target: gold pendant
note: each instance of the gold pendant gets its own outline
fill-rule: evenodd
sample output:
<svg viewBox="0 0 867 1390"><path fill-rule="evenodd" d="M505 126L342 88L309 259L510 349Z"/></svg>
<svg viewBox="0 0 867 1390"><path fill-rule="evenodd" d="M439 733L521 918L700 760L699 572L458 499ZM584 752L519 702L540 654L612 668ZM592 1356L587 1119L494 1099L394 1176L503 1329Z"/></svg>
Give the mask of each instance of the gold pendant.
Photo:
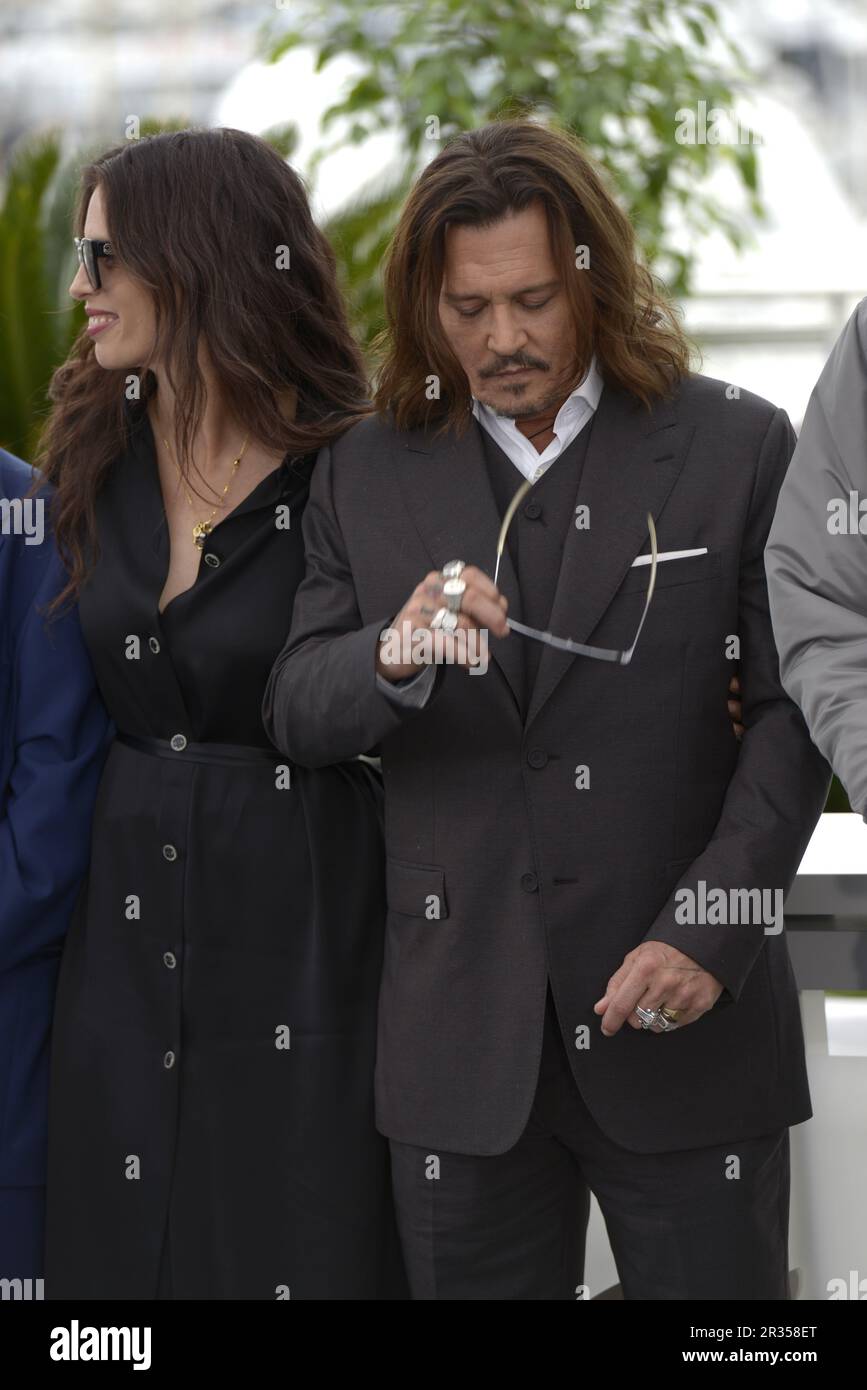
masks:
<svg viewBox="0 0 867 1390"><path fill-rule="evenodd" d="M212 527L210 522L209 521L199 522L193 527L193 537L195 545L201 550L204 546L206 538L210 534Z"/></svg>

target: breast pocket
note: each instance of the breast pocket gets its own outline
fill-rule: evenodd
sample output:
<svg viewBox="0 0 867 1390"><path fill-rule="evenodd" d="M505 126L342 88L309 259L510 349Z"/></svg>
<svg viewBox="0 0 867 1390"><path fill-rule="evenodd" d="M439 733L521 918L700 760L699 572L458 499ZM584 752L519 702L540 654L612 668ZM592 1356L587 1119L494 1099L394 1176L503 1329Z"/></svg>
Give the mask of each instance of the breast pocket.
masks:
<svg viewBox="0 0 867 1390"><path fill-rule="evenodd" d="M721 571L721 552L717 551L699 555L658 561L656 573L655 594L664 589L718 578ZM650 578L650 563L631 567L617 592L623 594L635 591L646 592Z"/></svg>
<svg viewBox="0 0 867 1390"><path fill-rule="evenodd" d="M424 865L399 860L389 857L386 864L386 881L387 903L390 912L434 922L449 917L445 889L445 877L443 868L435 865Z"/></svg>

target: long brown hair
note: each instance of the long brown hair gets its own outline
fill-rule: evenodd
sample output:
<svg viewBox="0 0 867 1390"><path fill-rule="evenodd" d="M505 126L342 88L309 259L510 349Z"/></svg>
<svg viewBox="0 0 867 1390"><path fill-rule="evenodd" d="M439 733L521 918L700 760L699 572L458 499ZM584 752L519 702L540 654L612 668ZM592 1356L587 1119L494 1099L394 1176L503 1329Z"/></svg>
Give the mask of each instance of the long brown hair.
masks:
<svg viewBox="0 0 867 1390"><path fill-rule="evenodd" d="M379 412L391 411L398 430L440 422L460 433L469 423L471 394L465 373L447 343L439 320L438 303L445 261L444 234L448 224L487 226L539 200L544 204L554 260L561 269L575 327L577 362L585 373L595 350L602 378L621 387L650 407L654 398L669 395L679 378L689 373L691 348L674 310L646 267L638 259L633 229L577 137L567 130L547 127L525 118L504 119L456 136L422 171L406 202L384 266L386 326L373 345L382 363L374 399ZM589 268L575 272L577 247L589 250ZM427 399L430 377L439 378L439 399Z"/></svg>
<svg viewBox="0 0 867 1390"><path fill-rule="evenodd" d="M153 295L156 326L155 343L147 360L133 368L104 369L95 358L93 342L82 329L67 360L54 372L48 394L52 403L34 463L56 491L50 501L54 535L71 577L48 611L77 595L96 548L94 502L108 470L124 447L128 422L126 392L129 373L139 377L143 405L157 388L151 366L165 343L173 346L164 363L177 403L177 460L189 482L192 445L204 413L206 390L197 355L200 334L205 339L221 397L253 437L272 450L301 455L317 450L371 410L364 361L349 327L331 246L313 221L304 184L274 148L257 137L231 128L170 131L113 147L83 169L74 225L82 236L89 200L98 184L102 190L113 254Z"/></svg>

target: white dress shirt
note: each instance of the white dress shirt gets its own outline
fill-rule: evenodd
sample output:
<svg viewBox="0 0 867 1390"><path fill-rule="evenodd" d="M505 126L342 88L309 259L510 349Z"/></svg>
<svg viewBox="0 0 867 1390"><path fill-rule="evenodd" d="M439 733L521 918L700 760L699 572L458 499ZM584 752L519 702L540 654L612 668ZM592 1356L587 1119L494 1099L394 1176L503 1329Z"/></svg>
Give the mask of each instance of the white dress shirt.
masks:
<svg viewBox="0 0 867 1390"><path fill-rule="evenodd" d="M590 419L597 408L604 383L599 375L595 355L583 380L570 394L561 406L553 423L554 438L540 454L531 440L519 430L514 419L499 414L473 396L473 414L525 478L538 480L557 457L578 435Z"/></svg>
<svg viewBox="0 0 867 1390"><path fill-rule="evenodd" d="M553 423L554 437L540 454L530 439L520 431L512 418L499 415L492 409L474 397L472 409L476 418L525 478L537 481L560 454L579 434L592 417L598 406L604 384L593 355L587 374L562 404ZM377 672L376 681L381 692L398 703L422 707L429 697L436 673L435 665L427 665L416 675L396 683L388 681Z"/></svg>

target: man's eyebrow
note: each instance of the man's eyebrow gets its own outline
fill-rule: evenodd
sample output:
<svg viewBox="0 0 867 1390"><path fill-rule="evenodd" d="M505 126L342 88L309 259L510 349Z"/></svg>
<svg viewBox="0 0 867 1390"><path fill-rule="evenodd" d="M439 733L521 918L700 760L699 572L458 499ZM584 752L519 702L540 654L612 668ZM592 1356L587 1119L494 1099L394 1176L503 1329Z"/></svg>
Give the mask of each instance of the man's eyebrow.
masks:
<svg viewBox="0 0 867 1390"><path fill-rule="evenodd" d="M523 287L509 297L514 299L527 294L539 292L557 286L561 283L559 278L531 286ZM486 297L478 293L467 293L458 295L445 292L443 298L450 303L457 303L472 300L484 299Z"/></svg>

